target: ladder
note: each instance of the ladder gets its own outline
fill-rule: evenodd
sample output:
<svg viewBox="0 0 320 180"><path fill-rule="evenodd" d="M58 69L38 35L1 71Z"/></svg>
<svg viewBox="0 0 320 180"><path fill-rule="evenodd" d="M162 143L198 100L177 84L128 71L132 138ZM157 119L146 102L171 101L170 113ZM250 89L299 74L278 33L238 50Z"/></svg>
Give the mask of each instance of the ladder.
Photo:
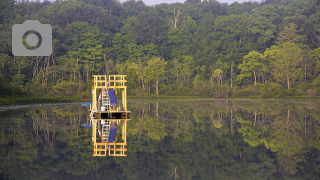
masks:
<svg viewBox="0 0 320 180"><path fill-rule="evenodd" d="M109 121L106 121L105 124L102 124L102 134L101 138L103 142L107 141L108 139L108 138L110 127Z"/></svg>
<svg viewBox="0 0 320 180"><path fill-rule="evenodd" d="M110 109L110 100L108 94L107 89L102 89L102 106L105 107L106 107L106 111L109 111Z"/></svg>

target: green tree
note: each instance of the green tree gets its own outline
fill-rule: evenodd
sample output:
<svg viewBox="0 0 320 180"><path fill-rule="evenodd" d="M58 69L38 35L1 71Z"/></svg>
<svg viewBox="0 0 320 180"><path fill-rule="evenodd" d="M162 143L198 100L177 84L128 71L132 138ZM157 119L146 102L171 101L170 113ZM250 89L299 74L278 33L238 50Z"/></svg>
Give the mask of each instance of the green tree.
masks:
<svg viewBox="0 0 320 180"><path fill-rule="evenodd" d="M307 2L303 0L296 0L292 1L289 5L285 6L285 10L284 12L286 16L297 16L302 15L307 8Z"/></svg>
<svg viewBox="0 0 320 180"><path fill-rule="evenodd" d="M195 68L195 64L193 58L194 57L187 55L189 56L182 56L181 59L181 76L183 76L185 81L185 82L189 83L190 76L194 73Z"/></svg>
<svg viewBox="0 0 320 180"><path fill-rule="evenodd" d="M116 33L113 38L112 43L112 49L114 53L115 59L118 62L122 62L126 60L127 58L127 49L124 48L124 44L125 44L121 34L120 33Z"/></svg>
<svg viewBox="0 0 320 180"><path fill-rule="evenodd" d="M167 62L166 62L162 59L159 56L158 58L154 58L148 61L148 66L147 66L145 71L145 75L149 81L155 81L156 91L156 95L160 94L159 93L159 82L166 76L164 76L166 72L165 69Z"/></svg>
<svg viewBox="0 0 320 180"><path fill-rule="evenodd" d="M14 5L15 1L13 0L0 0L0 30L2 25L3 27L3 24L9 22L11 19L13 15L14 11L13 8L14 10Z"/></svg>
<svg viewBox="0 0 320 180"><path fill-rule="evenodd" d="M304 43L306 40L306 35L299 35L299 33L303 31L303 29L297 30L298 26L293 23L290 23L288 26L284 27L284 29L280 32L278 37L277 38L277 45L281 45L287 42L289 42L298 45L298 47L303 48L306 46Z"/></svg>
<svg viewBox="0 0 320 180"><path fill-rule="evenodd" d="M150 43L157 44L161 42L162 36L161 38L162 33L161 30L164 26L161 26L163 22L159 17L157 13L158 12L153 11L145 12L147 11L142 11L141 13L140 11L135 22L134 30L137 35L137 39L139 44L143 45L152 44Z"/></svg>
<svg viewBox="0 0 320 180"><path fill-rule="evenodd" d="M276 31L276 25L273 24L271 20L266 17L259 15L254 15L251 21L251 26L249 30L249 32L259 37L258 39L258 43L262 45L262 47L265 47L270 44L275 37L274 35Z"/></svg>
<svg viewBox="0 0 320 180"><path fill-rule="evenodd" d="M86 79L88 83L89 79L89 73L94 72L99 72L99 70L103 69L103 64L99 63L102 58L102 44L98 37L99 31L94 31L92 32L88 32L84 33L82 37L79 45L80 49L79 48L80 53L79 58L80 56L80 62L84 63L83 64L84 69L86 73Z"/></svg>
<svg viewBox="0 0 320 180"><path fill-rule="evenodd" d="M210 40L212 44L210 48L217 51L216 59L220 59L229 62L234 61L236 62L243 58L244 54L250 51L254 50L258 47L256 43L255 37L249 35L248 27L249 27L251 22L251 18L243 15L237 15L233 14L229 16L220 16L215 19L214 24L214 30L211 35L211 39Z"/></svg>
<svg viewBox="0 0 320 180"><path fill-rule="evenodd" d="M195 33L197 29L197 26L196 21L191 18L191 16L187 16L182 22L180 27L179 28L181 35L182 40L182 44L181 49L183 54L185 55L190 54L192 45L192 41Z"/></svg>
<svg viewBox="0 0 320 180"><path fill-rule="evenodd" d="M212 75L213 78L216 78L217 82L219 85L222 84L222 80L223 72L221 69L215 69Z"/></svg>
<svg viewBox="0 0 320 180"><path fill-rule="evenodd" d="M288 42L283 44L279 47L279 48L276 53L276 58L272 65L273 69L272 68L272 73L275 80L281 83L286 83L288 90L292 85L292 84L301 79L302 72L300 66L299 68L300 62L301 62L303 57L302 50L296 45L292 43Z"/></svg>
<svg viewBox="0 0 320 180"><path fill-rule="evenodd" d="M249 55L244 56L244 61L238 67L241 71L236 80L239 84L240 83L242 82L244 78L248 78L252 77L252 72L253 74L254 80L254 84L256 87L258 73L261 71L262 65L261 60L263 57L263 55L255 51L253 51L248 54Z"/></svg>
<svg viewBox="0 0 320 180"><path fill-rule="evenodd" d="M183 46L183 41L181 37L182 36L180 30L176 28L170 27L167 33L167 47L169 52L170 52L168 56L171 59L180 58L183 53L182 44Z"/></svg>
<svg viewBox="0 0 320 180"><path fill-rule="evenodd" d="M131 87L133 88L128 89L128 93L133 93L133 90L136 89L137 89L137 85L139 85L140 80L141 82L140 75L140 74L138 66L136 63L132 62L128 67L126 73L128 78L127 82L128 80L128 85L126 86Z"/></svg>

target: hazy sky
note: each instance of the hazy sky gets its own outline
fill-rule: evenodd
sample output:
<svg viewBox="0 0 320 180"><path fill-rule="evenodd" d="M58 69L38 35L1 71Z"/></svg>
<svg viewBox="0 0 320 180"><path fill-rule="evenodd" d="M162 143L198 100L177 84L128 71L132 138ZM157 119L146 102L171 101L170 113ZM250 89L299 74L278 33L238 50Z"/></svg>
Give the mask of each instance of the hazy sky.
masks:
<svg viewBox="0 0 320 180"><path fill-rule="evenodd" d="M187 0L143 0L146 5L153 5L163 3L169 3L167 4L178 2L183 3ZM236 1L240 3L245 2L252 1L250 0L217 0L218 2L232 4L230 3L236 2ZM124 2L127 0L120 0L120 2ZM251 0L254 1L258 1L256 0Z"/></svg>

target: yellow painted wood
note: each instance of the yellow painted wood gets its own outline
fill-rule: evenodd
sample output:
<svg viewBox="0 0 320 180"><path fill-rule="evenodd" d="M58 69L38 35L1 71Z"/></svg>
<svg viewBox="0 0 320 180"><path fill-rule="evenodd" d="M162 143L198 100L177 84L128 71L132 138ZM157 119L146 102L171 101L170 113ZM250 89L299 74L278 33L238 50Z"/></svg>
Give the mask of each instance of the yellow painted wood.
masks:
<svg viewBox="0 0 320 180"><path fill-rule="evenodd" d="M127 110L127 93L126 88L127 90L126 82L127 84L126 75L109 75L109 78L105 75L93 75L92 97L92 101L91 112L90 117L92 121L92 136L93 152L93 156L127 156L127 151L126 147L127 145L126 138L127 124L127 120L132 120L128 118L127 114L131 112ZM103 93L109 89L113 89L117 92L117 96L118 102L121 95L121 112L118 106L112 106L107 110L103 112L110 113L118 112L125 113L125 119L103 119L98 115L101 113L100 106L97 101L99 90L101 88ZM109 126L104 126L105 129L110 127L111 123L114 122L119 126L121 123L122 129L119 128L122 132L121 142L116 141L116 147L114 147L114 143L104 142L106 141L104 138L103 142L97 142L97 127L98 129L102 128L101 120L103 120ZM94 116L93 113L98 113ZM109 149L107 148L109 144Z"/></svg>

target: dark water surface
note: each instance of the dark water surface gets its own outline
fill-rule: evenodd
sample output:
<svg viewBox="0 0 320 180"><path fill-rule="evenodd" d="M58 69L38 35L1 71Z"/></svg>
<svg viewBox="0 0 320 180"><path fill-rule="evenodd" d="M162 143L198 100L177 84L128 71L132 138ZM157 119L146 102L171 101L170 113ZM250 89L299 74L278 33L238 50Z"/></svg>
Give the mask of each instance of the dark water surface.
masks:
<svg viewBox="0 0 320 180"><path fill-rule="evenodd" d="M127 125L128 157L92 157L91 128L80 126L81 123L88 124L88 109L77 104L72 104L45 106L36 106L16 108L0 108L0 144L0 179L119 179L225 179L230 180L237 179L320 179L320 102L290 101L256 101L188 100L176 100L174 101L137 101L128 103L128 109L132 111L131 118Z"/></svg>

